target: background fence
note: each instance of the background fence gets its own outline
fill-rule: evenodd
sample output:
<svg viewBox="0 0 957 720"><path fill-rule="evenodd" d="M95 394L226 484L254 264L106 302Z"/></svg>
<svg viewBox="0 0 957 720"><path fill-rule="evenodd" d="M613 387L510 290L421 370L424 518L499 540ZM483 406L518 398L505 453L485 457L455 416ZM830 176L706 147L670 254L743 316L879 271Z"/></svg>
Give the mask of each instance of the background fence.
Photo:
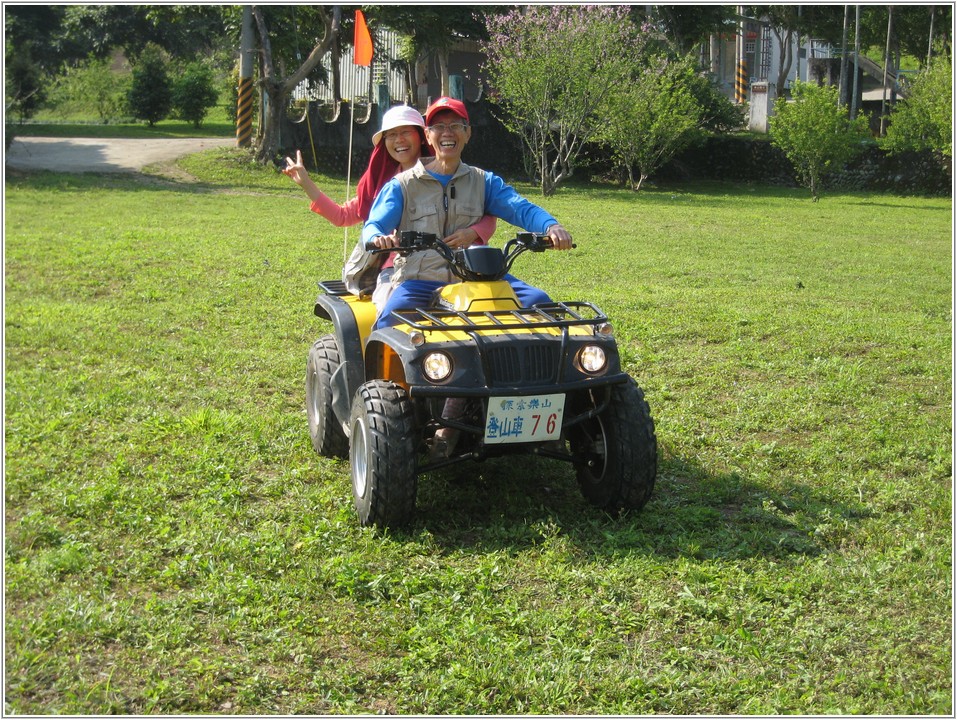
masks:
<svg viewBox="0 0 957 720"><path fill-rule="evenodd" d="M354 65L352 51L348 49L339 59L340 90L344 101L353 100L371 102L375 101L375 86L383 83L388 85L390 97L394 100L404 99L408 92L408 83L405 72L394 65L399 56L400 37L395 31L384 29L375 31L373 61L369 67ZM298 86L293 93L293 100L306 101L333 102L332 82L325 84L305 81ZM332 73L332 53L328 52L321 63L331 81Z"/></svg>

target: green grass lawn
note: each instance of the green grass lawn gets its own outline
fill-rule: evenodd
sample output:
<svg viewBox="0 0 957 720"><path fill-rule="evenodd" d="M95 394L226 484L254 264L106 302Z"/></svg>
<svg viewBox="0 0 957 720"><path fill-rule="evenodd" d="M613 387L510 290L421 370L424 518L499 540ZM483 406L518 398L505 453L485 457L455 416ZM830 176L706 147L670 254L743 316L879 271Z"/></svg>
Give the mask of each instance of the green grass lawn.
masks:
<svg viewBox="0 0 957 720"><path fill-rule="evenodd" d="M41 111L34 120L22 124L13 124L7 128L16 135L27 136L116 138L170 138L193 137L234 137L236 130L235 122L228 119L224 106L216 106L210 109L205 119L198 128L189 122L171 119L161 120L151 127L142 121L131 120L106 124L95 115L62 117L51 111Z"/></svg>
<svg viewBox="0 0 957 720"><path fill-rule="evenodd" d="M656 495L640 514L615 519L586 505L567 466L542 460L498 461L421 478L417 522L408 532L384 533L357 527L346 464L313 454L304 411L304 373L308 346L331 327L311 314L318 280L339 277L344 233L309 212L304 193L272 169L254 169L240 150L215 150L180 163L198 182L45 173L7 177L5 205L5 582L5 711L12 714L420 713L441 714L952 714L952 201L858 193L825 195L815 204L804 190L712 185L633 192L605 186L564 187L550 199L518 184L573 231L578 250L522 257L514 273L561 299L595 301L613 318L627 368L645 390L656 421L661 457ZM317 176L317 183L341 200L344 178ZM507 239L509 227L501 222L493 243Z"/></svg>

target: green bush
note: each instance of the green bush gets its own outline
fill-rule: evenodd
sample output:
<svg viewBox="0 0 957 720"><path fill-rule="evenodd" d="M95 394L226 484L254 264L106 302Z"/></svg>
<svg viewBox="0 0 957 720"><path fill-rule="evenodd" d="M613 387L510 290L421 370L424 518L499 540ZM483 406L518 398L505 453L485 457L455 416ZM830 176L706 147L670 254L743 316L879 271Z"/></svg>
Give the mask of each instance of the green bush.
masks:
<svg viewBox="0 0 957 720"><path fill-rule="evenodd" d="M714 76L695 73L687 77L686 84L702 110L701 126L703 130L721 133L731 132L739 129L746 123L742 107L735 104L718 89Z"/></svg>
<svg viewBox="0 0 957 720"><path fill-rule="evenodd" d="M647 178L695 138L701 125L703 110L688 86L689 80L694 74L688 59L672 61L663 56L656 56L649 59L646 67L641 68L621 90L607 99L608 114L606 127L600 137L611 149L616 160L627 172L632 190L638 190ZM635 167L639 178L635 181Z"/></svg>
<svg viewBox="0 0 957 720"><path fill-rule="evenodd" d="M781 97L774 104L774 115L770 121L771 142L783 151L794 167L800 182L811 190L813 200L818 200L821 176L850 160L863 150L862 141L868 136L867 119L861 116L853 120L849 119L846 109L838 104L838 88L796 81L792 87L792 103Z"/></svg>
<svg viewBox="0 0 957 720"><path fill-rule="evenodd" d="M894 154L911 150L931 150L941 156L952 157L952 60L946 56L938 56L921 72L913 83L909 97L898 102L892 116L886 137L880 141L881 147Z"/></svg>
<svg viewBox="0 0 957 720"><path fill-rule="evenodd" d="M210 108L218 102L218 95L212 70L202 62L194 62L186 66L173 83L172 88L172 106L174 117L190 122L196 127L200 126Z"/></svg>
<svg viewBox="0 0 957 720"><path fill-rule="evenodd" d="M238 112L238 103L239 63L237 62L227 77L224 89L224 95L227 99L225 108L227 118L235 125L237 120Z"/></svg>
<svg viewBox="0 0 957 720"><path fill-rule="evenodd" d="M167 64L161 49L152 44L144 50L132 73L132 83L127 95L129 109L134 117L145 121L151 126L168 116L172 107L172 90L167 69Z"/></svg>
<svg viewBox="0 0 957 720"><path fill-rule="evenodd" d="M49 99L50 108L56 115L64 117L95 116L104 124L119 121L124 115L126 108L126 98L131 86L131 77L128 71L114 71L112 60L91 58L71 68L67 68L63 74L57 78Z"/></svg>

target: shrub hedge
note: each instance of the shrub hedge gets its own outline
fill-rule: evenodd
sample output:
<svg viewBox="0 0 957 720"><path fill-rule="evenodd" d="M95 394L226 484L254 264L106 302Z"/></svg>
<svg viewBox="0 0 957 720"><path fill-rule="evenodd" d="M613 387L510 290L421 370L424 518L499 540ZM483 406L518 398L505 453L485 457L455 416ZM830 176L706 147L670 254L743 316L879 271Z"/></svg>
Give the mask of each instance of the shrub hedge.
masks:
<svg viewBox="0 0 957 720"><path fill-rule="evenodd" d="M769 138L738 135L708 136L680 153L652 177L652 182L671 183L718 180L789 186L797 186L793 168L782 152L771 144ZM890 155L872 143L843 169L824 177L824 186L828 189L867 190L926 195L950 195L952 186L952 164L949 158L942 160L929 151ZM317 105L311 104L308 115L312 130L311 137L301 110L284 124L281 144L285 153L300 148L307 165L313 165L312 146L319 165L325 169L344 169L348 158L350 109L344 104L335 121L323 120ZM465 156L470 164L491 169L506 177L527 179L518 139L506 131L486 101L467 104L474 132ZM609 152L598 146L588 146L579 159L575 177L621 181L620 171L616 171ZM355 181L363 171L371 150L371 138L378 126L377 111L373 108L366 122L357 121L353 133L352 175Z"/></svg>

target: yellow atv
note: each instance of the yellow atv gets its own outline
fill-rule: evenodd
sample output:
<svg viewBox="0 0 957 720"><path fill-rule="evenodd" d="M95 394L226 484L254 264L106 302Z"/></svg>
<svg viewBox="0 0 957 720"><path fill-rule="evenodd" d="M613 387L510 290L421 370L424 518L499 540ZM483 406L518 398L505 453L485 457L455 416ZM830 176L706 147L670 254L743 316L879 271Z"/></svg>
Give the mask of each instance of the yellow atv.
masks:
<svg viewBox="0 0 957 720"><path fill-rule="evenodd" d="M521 232L502 249L483 245L453 251L432 233L402 232L399 254L435 250L445 258L460 281L438 290L432 306L394 313L397 325L372 331L377 312L370 298L349 293L341 281L321 282L314 314L332 322L335 332L317 340L309 352L306 380L307 413L313 446L321 456L349 457L355 505L362 525L402 526L414 516L418 475L452 464L517 453L530 453L574 464L582 493L591 504L611 512L642 509L652 494L657 471L657 444L653 420L643 392L622 368L611 325L599 308L588 302L555 302L522 308L505 276L516 258L526 251L541 252L551 246L547 236ZM438 454L436 433L455 435L455 443Z"/></svg>

